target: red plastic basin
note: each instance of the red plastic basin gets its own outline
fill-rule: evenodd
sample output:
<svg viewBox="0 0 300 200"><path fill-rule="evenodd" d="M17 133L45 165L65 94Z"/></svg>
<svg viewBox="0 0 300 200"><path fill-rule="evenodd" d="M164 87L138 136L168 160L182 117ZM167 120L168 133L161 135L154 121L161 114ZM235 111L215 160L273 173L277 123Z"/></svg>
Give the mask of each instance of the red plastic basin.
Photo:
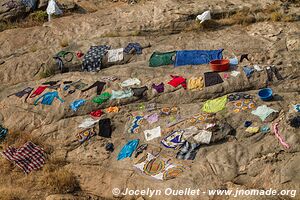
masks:
<svg viewBox="0 0 300 200"><path fill-rule="evenodd" d="M211 69L214 71L225 71L229 70L229 60L227 59L221 59L219 60L214 60L210 62Z"/></svg>

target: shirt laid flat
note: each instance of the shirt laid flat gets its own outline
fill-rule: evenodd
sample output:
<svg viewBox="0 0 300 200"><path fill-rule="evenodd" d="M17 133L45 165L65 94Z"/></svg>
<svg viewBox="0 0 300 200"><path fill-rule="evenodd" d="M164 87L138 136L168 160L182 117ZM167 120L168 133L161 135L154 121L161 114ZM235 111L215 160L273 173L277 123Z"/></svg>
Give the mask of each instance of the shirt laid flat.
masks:
<svg viewBox="0 0 300 200"><path fill-rule="evenodd" d="M144 133L146 141L148 141L152 140L161 136L161 127L159 126L155 128L150 130L145 130Z"/></svg>
<svg viewBox="0 0 300 200"><path fill-rule="evenodd" d="M48 92L41 96L35 100L34 105L37 105L40 99L42 99L41 104L46 105L51 105L55 98L56 98L62 103L65 101L59 97L58 92L56 91L53 92Z"/></svg>
<svg viewBox="0 0 300 200"><path fill-rule="evenodd" d="M131 156L138 146L139 142L139 140L137 139L129 141L126 145L125 144L118 155L117 160L122 160L128 157L132 157Z"/></svg>
<svg viewBox="0 0 300 200"><path fill-rule="evenodd" d="M103 89L106 84L105 82L97 81L96 82L92 84L92 85L85 89L84 89L80 91L85 92L95 87L96 87L97 96L98 95L100 95Z"/></svg>
<svg viewBox="0 0 300 200"><path fill-rule="evenodd" d="M124 56L123 55L123 50L125 49L121 48L117 48L119 49L112 49L107 51L108 58L108 62L113 62L122 61Z"/></svg>
<svg viewBox="0 0 300 200"><path fill-rule="evenodd" d="M274 112L279 112L275 110L266 106L267 105L261 105L263 106L258 106L257 109L252 111L251 113L259 117L260 117L260 118L263 122L270 114Z"/></svg>

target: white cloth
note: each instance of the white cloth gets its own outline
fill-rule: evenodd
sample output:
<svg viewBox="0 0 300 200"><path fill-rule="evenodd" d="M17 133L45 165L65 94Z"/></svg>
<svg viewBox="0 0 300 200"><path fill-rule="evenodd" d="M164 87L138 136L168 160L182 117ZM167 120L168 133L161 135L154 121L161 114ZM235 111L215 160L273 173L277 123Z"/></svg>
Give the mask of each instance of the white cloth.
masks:
<svg viewBox="0 0 300 200"><path fill-rule="evenodd" d="M91 118L88 118L84 119L82 123L77 127L82 128L89 128L93 126L93 125L99 121L99 119L96 120Z"/></svg>
<svg viewBox="0 0 300 200"><path fill-rule="evenodd" d="M212 132L204 130L200 130L200 132L192 138L195 138L193 139L200 143L205 144L209 144L211 140L212 134Z"/></svg>
<svg viewBox="0 0 300 200"><path fill-rule="evenodd" d="M146 141L149 141L153 139L157 138L161 136L161 127L159 126L155 128L150 130L145 130L144 133Z"/></svg>
<svg viewBox="0 0 300 200"><path fill-rule="evenodd" d="M261 69L259 65L255 65L253 66L255 70L259 72L264 70L262 68Z"/></svg>
<svg viewBox="0 0 300 200"><path fill-rule="evenodd" d="M63 13L62 11L58 6L55 1L56 0L49 0L48 5L46 11L48 15L54 15L52 14L56 15L59 15Z"/></svg>
<svg viewBox="0 0 300 200"><path fill-rule="evenodd" d="M121 83L121 87L127 87L135 85L140 85L141 83L141 81L139 79L135 78L132 78L128 79L124 81Z"/></svg>
<svg viewBox="0 0 300 200"><path fill-rule="evenodd" d="M115 62L123 60L123 48L117 48L119 49L114 49L108 50L108 62Z"/></svg>
<svg viewBox="0 0 300 200"><path fill-rule="evenodd" d="M231 72L231 76L237 77L240 73L241 72L235 70Z"/></svg>
<svg viewBox="0 0 300 200"><path fill-rule="evenodd" d="M207 20L210 20L211 19L211 15L210 11L206 11L200 15L198 15L196 19L200 21L200 23L202 23Z"/></svg>
<svg viewBox="0 0 300 200"><path fill-rule="evenodd" d="M263 105L258 107L257 108L257 109L251 112L253 114L259 117L260 117L260 118L263 122L270 114L274 112L279 112L275 110L266 106L267 105Z"/></svg>

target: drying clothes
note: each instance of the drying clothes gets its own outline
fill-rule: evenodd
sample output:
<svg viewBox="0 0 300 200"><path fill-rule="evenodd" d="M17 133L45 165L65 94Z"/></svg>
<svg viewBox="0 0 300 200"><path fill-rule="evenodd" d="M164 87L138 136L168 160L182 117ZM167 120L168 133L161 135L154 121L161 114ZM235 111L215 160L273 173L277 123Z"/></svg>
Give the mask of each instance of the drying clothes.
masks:
<svg viewBox="0 0 300 200"><path fill-rule="evenodd" d="M89 128L95 125L99 120L100 119L87 118L85 119L84 119L82 123L77 127L81 128L85 128L83 129Z"/></svg>
<svg viewBox="0 0 300 200"><path fill-rule="evenodd" d="M237 101L231 102L233 105L233 111L234 113L238 113L244 111L246 111L250 109L255 109L256 107L256 106L255 102L251 99L242 99Z"/></svg>
<svg viewBox="0 0 300 200"><path fill-rule="evenodd" d="M209 10L202 13L202 14L197 16L196 19L200 21L200 23L202 23L207 20L211 20L211 14Z"/></svg>
<svg viewBox="0 0 300 200"><path fill-rule="evenodd" d="M49 0L48 5L46 11L48 15L54 15L52 14L57 15L61 15L63 12L62 11L58 6L55 1L56 0Z"/></svg>
<svg viewBox="0 0 300 200"><path fill-rule="evenodd" d="M2 152L2 154L5 158L14 163L20 168L27 174L34 170L37 170L41 168L45 163L45 159L44 150L33 143L29 141L19 148L17 148L10 146Z"/></svg>
<svg viewBox="0 0 300 200"><path fill-rule="evenodd" d="M268 133L270 131L270 127L267 125L265 125L260 128L260 132L264 133Z"/></svg>
<svg viewBox="0 0 300 200"><path fill-rule="evenodd" d="M33 98L43 93L44 91L48 86L39 86L30 96L30 98Z"/></svg>
<svg viewBox="0 0 300 200"><path fill-rule="evenodd" d="M183 130L185 131L184 134L186 138L188 138L192 136L198 132L198 128L194 126L191 126Z"/></svg>
<svg viewBox="0 0 300 200"><path fill-rule="evenodd" d="M84 89L80 91L85 92L95 87L96 87L96 88L97 95L100 95L103 89L106 84L105 82L96 81L96 82L92 84L92 85L85 89Z"/></svg>
<svg viewBox="0 0 300 200"><path fill-rule="evenodd" d="M110 93L106 92L105 92L100 95L93 98L92 100L94 103L101 104L109 100L112 96Z"/></svg>
<svg viewBox="0 0 300 200"><path fill-rule="evenodd" d="M259 127L248 127L245 131L249 133L258 133L259 131Z"/></svg>
<svg viewBox="0 0 300 200"><path fill-rule="evenodd" d="M145 119L149 122L147 123L152 124L158 121L159 115L156 113L153 114L145 116Z"/></svg>
<svg viewBox="0 0 300 200"><path fill-rule="evenodd" d="M34 105L37 105L40 99L42 99L41 104L46 105L51 105L55 98L57 98L62 104L64 101L64 100L60 98L57 91L53 91L55 92L48 92L38 98L34 101Z"/></svg>
<svg viewBox="0 0 300 200"><path fill-rule="evenodd" d="M129 141L126 145L125 144L118 155L117 160L122 160L128 157L132 157L131 156L137 147L139 143L139 140L137 139Z"/></svg>
<svg viewBox="0 0 300 200"><path fill-rule="evenodd" d="M165 92L164 91L164 84L162 81L161 83L157 85L153 84L152 85L153 90L154 89L159 93Z"/></svg>
<svg viewBox="0 0 300 200"><path fill-rule="evenodd" d="M137 148L135 152L137 152L135 154L135 158L137 158L139 154L143 153L143 151L147 149L148 145L149 144L143 144L141 145Z"/></svg>
<svg viewBox="0 0 300 200"><path fill-rule="evenodd" d="M201 77L193 77L189 79L188 80L187 87L190 91L191 90L197 89L202 90L204 86L203 78Z"/></svg>
<svg viewBox="0 0 300 200"><path fill-rule="evenodd" d="M114 113L119 112L119 109L116 105L115 107L110 107L105 110L107 113Z"/></svg>
<svg viewBox="0 0 300 200"><path fill-rule="evenodd" d="M41 84L44 85L48 85L52 86L56 85L59 81L48 81Z"/></svg>
<svg viewBox="0 0 300 200"><path fill-rule="evenodd" d="M250 95L245 93L235 93L228 95L228 100L231 101L235 101L245 99L250 99L254 98Z"/></svg>
<svg viewBox="0 0 300 200"><path fill-rule="evenodd" d="M175 131L170 134L161 141L162 145L163 145L168 148L176 148L182 146L184 144L185 140L183 137L184 131L182 130L179 130Z"/></svg>
<svg viewBox="0 0 300 200"><path fill-rule="evenodd" d="M295 128L299 128L300 126L300 116L296 116L294 117L289 120L290 126L294 127Z"/></svg>
<svg viewBox="0 0 300 200"><path fill-rule="evenodd" d="M8 129L5 128L0 125L0 140L6 139L5 138L8 132Z"/></svg>
<svg viewBox="0 0 300 200"><path fill-rule="evenodd" d="M99 46L91 46L87 53L84 55L82 63L82 71L99 71L101 68L103 55L104 56L110 48L110 47L105 45L101 45Z"/></svg>
<svg viewBox="0 0 300 200"><path fill-rule="evenodd" d="M227 95L226 95L222 97L221 97L211 100L207 100L204 104L202 108L203 113L204 112L211 113L215 113L220 111L224 109L226 105L227 101Z"/></svg>
<svg viewBox="0 0 300 200"><path fill-rule="evenodd" d="M79 143L84 143L84 142L89 140L91 138L96 135L96 133L94 129L95 128L90 128L85 130L84 130L77 133L75 136Z"/></svg>
<svg viewBox="0 0 300 200"><path fill-rule="evenodd" d="M21 3L27 7L29 7L31 9L35 9L37 2L36 0L21 0Z"/></svg>
<svg viewBox="0 0 300 200"><path fill-rule="evenodd" d="M156 67L166 65L170 65L174 63L174 59L173 58L175 57L176 51L173 51L169 52L154 52L151 56L149 62L149 66L152 67Z"/></svg>
<svg viewBox="0 0 300 200"><path fill-rule="evenodd" d="M257 109L251 112L253 114L259 117L261 117L259 118L263 121L265 121L265 120L270 114L274 112L279 112L275 110L266 106L267 105L264 105L262 106L257 107Z"/></svg>
<svg viewBox="0 0 300 200"><path fill-rule="evenodd" d="M224 49L220 49L218 50L187 50L177 51L176 53L176 57L174 66L176 67L186 65L194 65L207 64L211 61L214 60L218 60L223 58L222 54L223 50Z"/></svg>
<svg viewBox="0 0 300 200"><path fill-rule="evenodd" d="M121 48L117 48L119 49L114 49L108 50L108 54L107 52L108 58L108 62L115 62L122 61L123 59L123 50L125 49Z"/></svg>
<svg viewBox="0 0 300 200"><path fill-rule="evenodd" d="M245 121L244 123L244 127L246 127L246 128L251 126L252 124L252 122L250 121Z"/></svg>
<svg viewBox="0 0 300 200"><path fill-rule="evenodd" d="M101 77L100 80L106 82L118 80L119 79L115 76L103 76L105 77Z"/></svg>
<svg viewBox="0 0 300 200"><path fill-rule="evenodd" d="M197 134L193 136L194 140L201 144L209 144L211 140L212 134L212 132L210 131L204 130L200 130Z"/></svg>
<svg viewBox="0 0 300 200"><path fill-rule="evenodd" d="M253 66L255 70L259 72L264 70L262 68L261 69L259 65L255 65Z"/></svg>
<svg viewBox="0 0 300 200"><path fill-rule="evenodd" d="M74 111L76 112L79 108L81 106L85 104L86 100L82 99L79 99L74 101L70 104L70 108Z"/></svg>
<svg viewBox="0 0 300 200"><path fill-rule="evenodd" d="M274 125L273 123L273 131L276 137L283 146L287 149L291 148L290 147L289 144L286 143L284 139L279 132L279 128L278 127L279 123L275 123Z"/></svg>
<svg viewBox="0 0 300 200"><path fill-rule="evenodd" d="M90 114L90 116L96 118L102 117L101 116L103 113L101 109L98 110L94 111L93 110Z"/></svg>
<svg viewBox="0 0 300 200"><path fill-rule="evenodd" d="M131 88L133 93L133 96L140 98L143 98L145 93L148 89L148 87L146 86L142 86L144 87L136 88Z"/></svg>
<svg viewBox="0 0 300 200"><path fill-rule="evenodd" d="M147 104L145 108L147 112L148 111L149 112L155 110L157 108L156 103L150 103L148 104Z"/></svg>
<svg viewBox="0 0 300 200"><path fill-rule="evenodd" d="M284 80L284 79L279 72L279 71L275 66L271 66L271 69L273 73L274 73L277 80Z"/></svg>
<svg viewBox="0 0 300 200"><path fill-rule="evenodd" d="M141 81L139 79L135 78L130 78L124 81L119 85L122 87L128 87L136 85L140 85L141 83Z"/></svg>
<svg viewBox="0 0 300 200"><path fill-rule="evenodd" d="M244 62L243 61L245 58L248 62L249 61L248 54L242 54L240 58L240 62Z"/></svg>
<svg viewBox="0 0 300 200"><path fill-rule="evenodd" d="M200 113L198 114L197 114L193 116L192 117L190 120L192 123L196 123L209 121L213 120L214 116L213 118L213 114L207 113Z"/></svg>
<svg viewBox="0 0 300 200"><path fill-rule="evenodd" d="M107 138L111 138L112 133L111 120L108 118L104 118L106 119L101 119L99 122L99 134L97 135Z"/></svg>
<svg viewBox="0 0 300 200"><path fill-rule="evenodd" d="M130 53L133 48L135 52L137 54L142 54L142 48L140 44L138 43L130 43L124 48L124 52L128 54Z"/></svg>
<svg viewBox="0 0 300 200"><path fill-rule="evenodd" d="M117 90L119 91L112 90L111 98L110 98L111 100L116 99L118 99L129 98L133 96L133 91L130 89L126 89L128 90Z"/></svg>
<svg viewBox="0 0 300 200"><path fill-rule="evenodd" d="M58 85L51 85L47 87L50 89L56 90L60 88L61 84L56 84Z"/></svg>
<svg viewBox="0 0 300 200"><path fill-rule="evenodd" d="M220 75L216 72L205 72L204 75L205 83L205 87L207 87L215 85L222 83L223 83L223 81Z"/></svg>
<svg viewBox="0 0 300 200"><path fill-rule="evenodd" d="M231 76L236 77L240 74L240 72L235 70L233 71L231 71Z"/></svg>
<svg viewBox="0 0 300 200"><path fill-rule="evenodd" d="M244 66L243 69L244 72L248 79L249 78L250 78L254 71L254 69L250 67Z"/></svg>
<svg viewBox="0 0 300 200"><path fill-rule="evenodd" d="M143 116L138 116L134 117L134 118L129 128L128 132L132 134L135 133L137 133L139 130L139 128L143 119L144 119Z"/></svg>
<svg viewBox="0 0 300 200"><path fill-rule="evenodd" d="M183 146L182 146L177 154L176 158L178 159L185 160L194 160L199 149L200 145L200 144L195 143L191 143L186 141Z"/></svg>
<svg viewBox="0 0 300 200"><path fill-rule="evenodd" d="M269 83L270 82L274 81L273 80L273 73L271 67L267 67L266 70Z"/></svg>
<svg viewBox="0 0 300 200"><path fill-rule="evenodd" d="M85 83L80 80L77 81L70 84L70 86L72 86L76 89L81 90L87 86L88 84Z"/></svg>
<svg viewBox="0 0 300 200"><path fill-rule="evenodd" d="M296 112L300 112L300 104L295 104L297 105L293 105L293 107Z"/></svg>
<svg viewBox="0 0 300 200"><path fill-rule="evenodd" d="M7 97L9 97L13 95L17 96L17 97L21 98L25 95L28 95L25 97L25 101L26 101L30 94L33 90L35 88L28 87L24 89L23 90L16 93L12 94Z"/></svg>
<svg viewBox="0 0 300 200"><path fill-rule="evenodd" d="M134 166L146 175L156 179L159 180L168 180L173 179L179 176L184 171L183 167L175 165L170 163L164 159L160 159L156 157L149 153L148 153L136 163Z"/></svg>
<svg viewBox="0 0 300 200"><path fill-rule="evenodd" d="M214 126L207 129L208 130L212 132L212 135L210 143L215 143L221 141L225 139L230 135L234 135L235 134L235 130L231 125L226 122L220 122Z"/></svg>
<svg viewBox="0 0 300 200"><path fill-rule="evenodd" d="M177 76L171 75L172 79L172 80L168 82L168 84L176 88L176 86L177 88L180 84L185 90L187 87L186 79L181 76Z"/></svg>
<svg viewBox="0 0 300 200"><path fill-rule="evenodd" d="M145 130L144 133L146 141L148 141L152 140L161 136L161 127L159 126L155 128L150 130Z"/></svg>
<svg viewBox="0 0 300 200"><path fill-rule="evenodd" d="M239 62L237 57L231 59L229 59L229 63L231 66L235 66L238 65Z"/></svg>

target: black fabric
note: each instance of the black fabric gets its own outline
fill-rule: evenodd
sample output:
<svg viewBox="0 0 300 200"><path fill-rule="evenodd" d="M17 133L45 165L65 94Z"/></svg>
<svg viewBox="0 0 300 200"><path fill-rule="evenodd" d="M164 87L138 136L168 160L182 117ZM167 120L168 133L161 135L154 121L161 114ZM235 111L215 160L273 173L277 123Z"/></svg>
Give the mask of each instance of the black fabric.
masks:
<svg viewBox="0 0 300 200"><path fill-rule="evenodd" d="M206 72L205 74L204 72L205 83L205 87L207 87L222 83L223 83L223 81L220 75L216 72Z"/></svg>
<svg viewBox="0 0 300 200"><path fill-rule="evenodd" d="M283 80L284 79L279 72L279 70L274 66L272 67L271 68L272 72L274 73L277 80Z"/></svg>
<svg viewBox="0 0 300 200"><path fill-rule="evenodd" d="M248 60L249 62L248 55L249 54L242 54L240 60L240 62L243 62L244 59Z"/></svg>
<svg viewBox="0 0 300 200"><path fill-rule="evenodd" d="M99 122L99 134L97 135L107 138L111 138L112 132L111 124L111 120L108 118L104 118L106 119L101 119Z"/></svg>
<svg viewBox="0 0 300 200"><path fill-rule="evenodd" d="M148 145L149 144L143 144L139 146L135 151L136 153L135 154L135 158L145 150L147 149Z"/></svg>
<svg viewBox="0 0 300 200"><path fill-rule="evenodd" d="M105 147L106 151L108 151L113 152L114 151L114 147L113 143L107 143Z"/></svg>
<svg viewBox="0 0 300 200"><path fill-rule="evenodd" d="M182 146L177 154L176 158L178 159L187 160L194 160L198 151L200 147L200 144L195 143L191 143L186 141L183 146Z"/></svg>
<svg viewBox="0 0 300 200"><path fill-rule="evenodd" d="M266 68L268 80L270 82L274 81L273 80L273 73L271 68L269 67Z"/></svg>
<svg viewBox="0 0 300 200"><path fill-rule="evenodd" d="M42 83L42 85L48 85L52 86L56 85L59 81L50 81Z"/></svg>
<svg viewBox="0 0 300 200"><path fill-rule="evenodd" d="M52 85L48 86L49 89L53 89L58 90L56 89L60 88L61 84L57 84L59 85Z"/></svg>
<svg viewBox="0 0 300 200"><path fill-rule="evenodd" d="M95 87L97 87L97 95L100 95L106 83L104 82L96 81L96 82L87 88L83 90L80 91L85 92Z"/></svg>
<svg viewBox="0 0 300 200"><path fill-rule="evenodd" d="M17 97L21 98L25 95L27 94L26 98L25 96L25 101L26 101L30 94L33 90L35 88L28 87L24 89L23 90L16 93L14 93L8 96L9 97L13 95L17 96Z"/></svg>
<svg viewBox="0 0 300 200"><path fill-rule="evenodd" d="M133 96L141 98L143 97L145 92L148 90L147 86L143 86L145 87L135 88L131 88L133 92Z"/></svg>
<svg viewBox="0 0 300 200"><path fill-rule="evenodd" d="M74 81L64 81L63 84L69 84L73 82Z"/></svg>
<svg viewBox="0 0 300 200"><path fill-rule="evenodd" d="M230 135L234 135L235 131L227 122L221 122L214 126L214 127L207 129L212 132L212 135L210 143L212 143L220 141L227 138Z"/></svg>
<svg viewBox="0 0 300 200"><path fill-rule="evenodd" d="M300 128L300 116L297 116L293 118L290 120L290 125L295 128Z"/></svg>

